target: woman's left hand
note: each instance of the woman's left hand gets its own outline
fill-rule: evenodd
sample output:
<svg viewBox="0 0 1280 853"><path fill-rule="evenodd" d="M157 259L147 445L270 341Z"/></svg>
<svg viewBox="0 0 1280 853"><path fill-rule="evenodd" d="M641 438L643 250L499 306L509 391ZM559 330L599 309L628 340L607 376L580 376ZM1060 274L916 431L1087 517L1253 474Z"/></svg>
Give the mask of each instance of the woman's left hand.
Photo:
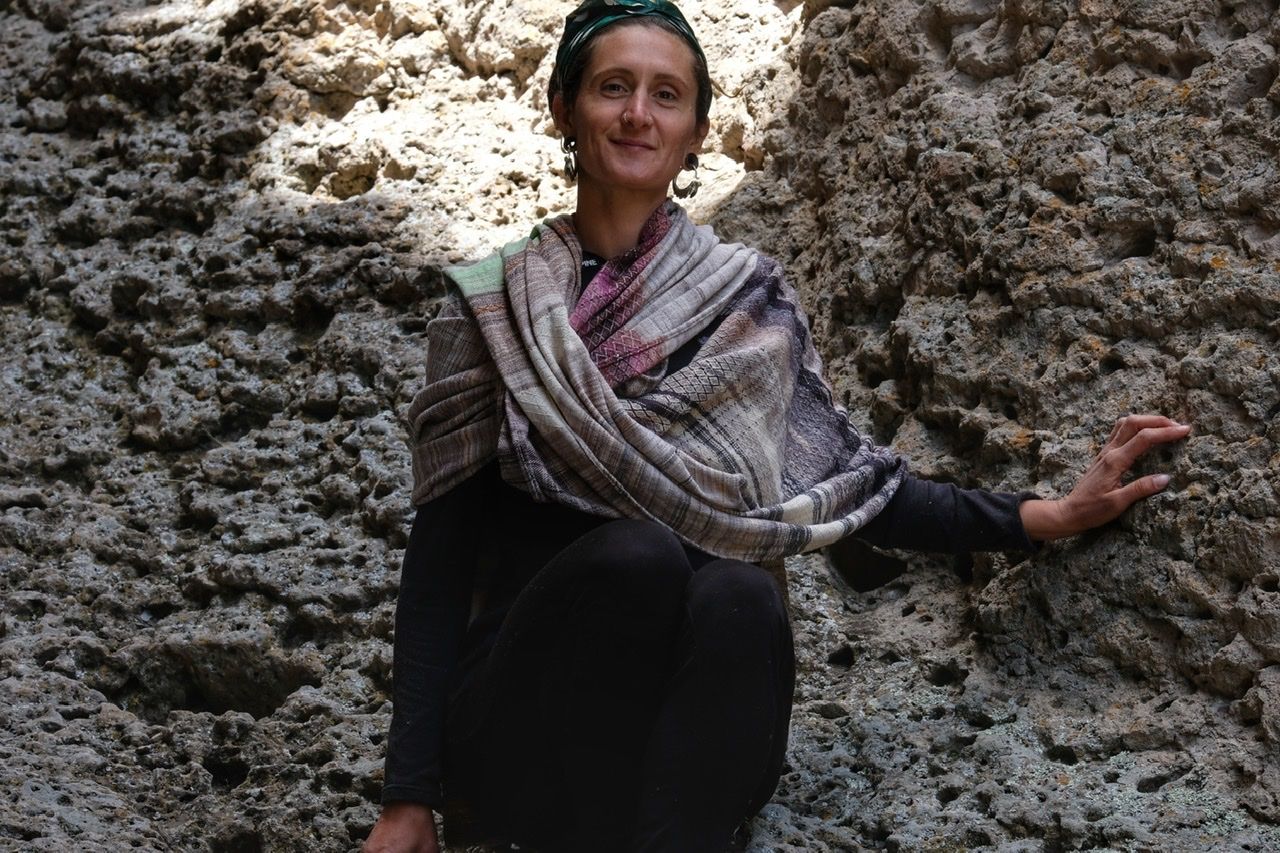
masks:
<svg viewBox="0 0 1280 853"><path fill-rule="evenodd" d="M1170 479L1168 474L1147 475L1124 484L1122 478L1138 458L1155 446L1184 439L1192 428L1160 415L1129 415L1117 421L1106 444L1070 493L1059 500L1029 500L1022 503L1020 513L1026 534L1034 541L1044 541L1071 536L1101 525L1117 517L1136 501L1157 493L1166 487Z"/></svg>

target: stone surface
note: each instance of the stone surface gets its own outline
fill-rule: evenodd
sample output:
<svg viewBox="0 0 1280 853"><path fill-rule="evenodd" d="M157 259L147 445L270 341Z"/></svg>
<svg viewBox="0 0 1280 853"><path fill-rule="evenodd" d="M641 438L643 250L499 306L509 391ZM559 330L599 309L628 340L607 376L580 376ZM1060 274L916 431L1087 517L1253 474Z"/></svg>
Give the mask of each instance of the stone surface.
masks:
<svg viewBox="0 0 1280 853"><path fill-rule="evenodd" d="M861 426L908 454L917 472L969 485L1055 494L1067 490L1120 413L1155 409L1195 423L1193 438L1140 466L1173 474L1172 488L1107 528L1023 558L998 555L948 562L908 555L863 555L864 572L845 579L816 556L792 561L792 599L801 670L786 777L752 830L751 850L1263 850L1280 848L1280 353L1280 26L1273 1L1170 3L753 0L687 5L719 86L695 216L781 259L807 302L835 390ZM422 377L422 333L441 291L440 265L479 254L571 204L544 96L565 2L230 0L13 0L0 11L0 715L0 847L28 850L353 850L375 821L388 705L394 596L408 510L409 465L399 418Z"/></svg>

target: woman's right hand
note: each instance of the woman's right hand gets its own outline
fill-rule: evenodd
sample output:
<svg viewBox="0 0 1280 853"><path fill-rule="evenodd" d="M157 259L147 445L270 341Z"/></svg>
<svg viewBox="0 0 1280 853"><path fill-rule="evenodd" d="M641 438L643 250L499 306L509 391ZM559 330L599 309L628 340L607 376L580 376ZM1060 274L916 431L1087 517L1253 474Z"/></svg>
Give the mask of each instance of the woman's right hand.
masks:
<svg viewBox="0 0 1280 853"><path fill-rule="evenodd" d="M362 848L362 853L439 853L440 848L432 810L427 806L411 802L394 802L385 806L378 820Z"/></svg>

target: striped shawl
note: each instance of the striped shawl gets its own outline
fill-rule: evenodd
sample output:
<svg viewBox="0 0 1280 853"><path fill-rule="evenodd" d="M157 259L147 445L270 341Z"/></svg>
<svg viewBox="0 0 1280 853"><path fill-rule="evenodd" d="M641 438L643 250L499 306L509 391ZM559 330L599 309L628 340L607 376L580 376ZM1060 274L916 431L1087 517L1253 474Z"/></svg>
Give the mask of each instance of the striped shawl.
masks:
<svg viewBox="0 0 1280 853"><path fill-rule="evenodd" d="M582 292L582 252L569 216L548 220L527 240L514 243L478 263L446 270L453 286L427 332L426 384L409 409L415 504L426 503L498 458L504 479L542 501L556 501L597 515L654 519L706 552L758 562L829 545L867 522L885 506L905 475L905 462L861 436L832 399L803 313L777 262L742 246L723 244L707 226L694 227L679 207L668 202L647 222L637 249L608 263ZM708 327L714 329L689 364L668 373L668 356Z"/></svg>

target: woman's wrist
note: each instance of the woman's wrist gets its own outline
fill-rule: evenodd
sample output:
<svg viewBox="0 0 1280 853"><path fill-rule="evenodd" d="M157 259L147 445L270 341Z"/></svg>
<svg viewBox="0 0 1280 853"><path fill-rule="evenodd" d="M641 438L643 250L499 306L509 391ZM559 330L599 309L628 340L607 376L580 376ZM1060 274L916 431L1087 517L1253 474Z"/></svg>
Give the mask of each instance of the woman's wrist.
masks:
<svg viewBox="0 0 1280 853"><path fill-rule="evenodd" d="M1073 535L1079 531L1072 528L1065 517L1061 500L1030 499L1022 502L1019 507L1019 515L1024 529L1029 539L1035 542L1045 542Z"/></svg>
<svg viewBox="0 0 1280 853"><path fill-rule="evenodd" d="M439 843L433 811L429 806L411 801L393 801L384 805L380 816L362 848L362 853L439 853Z"/></svg>
<svg viewBox="0 0 1280 853"><path fill-rule="evenodd" d="M412 815L416 817L423 817L434 818L434 811L430 806L417 802L405 800L397 800L386 803L383 807L383 812L399 815Z"/></svg>

